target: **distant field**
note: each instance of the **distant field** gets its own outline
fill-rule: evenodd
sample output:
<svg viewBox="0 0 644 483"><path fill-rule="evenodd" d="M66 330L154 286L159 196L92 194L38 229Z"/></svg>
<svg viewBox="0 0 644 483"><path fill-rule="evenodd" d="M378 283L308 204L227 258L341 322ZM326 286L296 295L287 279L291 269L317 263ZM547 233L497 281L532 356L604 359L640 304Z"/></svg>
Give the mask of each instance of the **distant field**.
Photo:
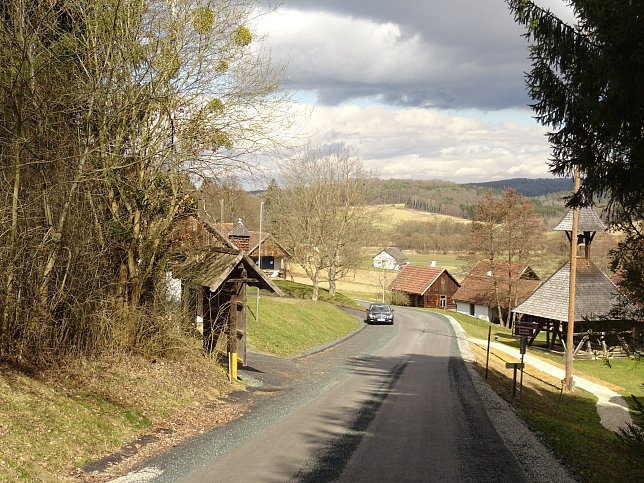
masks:
<svg viewBox="0 0 644 483"><path fill-rule="evenodd" d="M465 259L463 255L457 254L421 254L409 251L405 251L403 252L407 259L408 263L415 265L430 266L433 260L436 262L436 266L444 268L453 274L467 268L469 262Z"/></svg>
<svg viewBox="0 0 644 483"><path fill-rule="evenodd" d="M384 226L392 227L404 221L437 222L448 220L460 223L468 223L471 221L465 219L447 215L432 213L406 208L404 204L389 204L387 205L381 205L377 206L379 220Z"/></svg>

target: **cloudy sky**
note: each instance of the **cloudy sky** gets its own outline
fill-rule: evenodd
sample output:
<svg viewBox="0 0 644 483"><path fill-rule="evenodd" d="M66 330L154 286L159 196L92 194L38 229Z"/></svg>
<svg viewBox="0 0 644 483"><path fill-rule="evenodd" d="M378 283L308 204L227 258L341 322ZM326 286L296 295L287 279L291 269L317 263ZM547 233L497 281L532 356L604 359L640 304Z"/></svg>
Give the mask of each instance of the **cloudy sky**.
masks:
<svg viewBox="0 0 644 483"><path fill-rule="evenodd" d="M287 65L288 73L286 85L300 104L313 107L311 116L304 129L315 145L343 143L354 149L367 167L382 178L440 179L458 182L486 181L514 177L549 177L547 162L550 152L544 129L532 119L523 75L529 68L527 44L503 0L402 0L398 2L375 0L287 0L276 11L261 18L258 28L268 34L267 44L274 59ZM538 4L550 8L564 18L572 18L561 0L538 0Z"/></svg>

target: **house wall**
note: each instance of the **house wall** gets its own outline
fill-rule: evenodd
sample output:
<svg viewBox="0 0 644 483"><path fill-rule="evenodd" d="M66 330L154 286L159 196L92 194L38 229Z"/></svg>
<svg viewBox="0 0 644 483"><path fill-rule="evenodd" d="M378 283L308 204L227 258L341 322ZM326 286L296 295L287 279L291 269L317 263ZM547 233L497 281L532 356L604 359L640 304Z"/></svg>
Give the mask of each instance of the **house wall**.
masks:
<svg viewBox="0 0 644 483"><path fill-rule="evenodd" d="M392 270L395 269L399 269L396 260L392 256L385 252L381 252L381 253L375 256L373 260L374 260L374 266L379 268L383 268Z"/></svg>
<svg viewBox="0 0 644 483"><path fill-rule="evenodd" d="M458 286L454 280L444 271L439 277L430 287L424 295L423 306L431 308L442 308L440 304L441 295L446 297L446 307L444 308L453 309L457 307L453 299L453 297L458 288Z"/></svg>
<svg viewBox="0 0 644 483"><path fill-rule="evenodd" d="M456 307L456 311L463 314L472 316L479 319L490 322L498 319L498 315L495 310L486 305L478 304L474 304L474 315L471 314L471 305L469 302L459 301L455 302Z"/></svg>
<svg viewBox="0 0 644 483"><path fill-rule="evenodd" d="M275 277L286 278L286 263L284 259L275 257L267 256L262 255L261 265L261 269L270 277ZM258 259L254 256L253 260L257 265Z"/></svg>

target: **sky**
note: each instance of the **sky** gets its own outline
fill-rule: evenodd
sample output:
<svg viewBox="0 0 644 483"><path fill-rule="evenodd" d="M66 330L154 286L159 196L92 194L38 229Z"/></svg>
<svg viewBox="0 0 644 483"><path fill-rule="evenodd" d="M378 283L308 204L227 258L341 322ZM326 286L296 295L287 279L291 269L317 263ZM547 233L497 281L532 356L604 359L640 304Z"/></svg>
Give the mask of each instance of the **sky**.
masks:
<svg viewBox="0 0 644 483"><path fill-rule="evenodd" d="M398 2L375 0L286 0L276 11L259 18L258 30L267 34L266 44L274 61L286 64L285 86L302 108L309 109L310 116L301 130L313 145L344 145L354 151L373 174L382 178L437 179L462 183L487 181L518 177L536 178L549 177L548 162L551 150L544 134L548 131L532 118L524 75L530 68L527 42L503 0L402 0ZM574 21L563 0L536 0L540 6L547 7L564 19Z"/></svg>

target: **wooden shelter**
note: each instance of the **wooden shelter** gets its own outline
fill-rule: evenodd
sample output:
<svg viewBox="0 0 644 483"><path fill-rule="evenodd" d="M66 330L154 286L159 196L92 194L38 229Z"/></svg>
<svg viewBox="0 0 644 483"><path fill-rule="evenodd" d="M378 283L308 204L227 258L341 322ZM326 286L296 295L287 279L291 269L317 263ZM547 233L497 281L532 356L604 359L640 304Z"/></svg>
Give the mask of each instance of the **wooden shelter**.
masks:
<svg viewBox="0 0 644 483"><path fill-rule="evenodd" d="M489 261L480 260L463 280L460 287L453 297L455 302L457 312L491 322L499 322L498 306L500 305L503 317L507 316L508 310L522 302L535 291L541 282L530 266L498 261L492 265Z"/></svg>
<svg viewBox="0 0 644 483"><path fill-rule="evenodd" d="M579 210L578 232L577 239L572 241L572 210L568 212L562 220L554 229L560 231L565 231L569 241L574 242L583 251L583 255L577 257L575 277L574 328L576 348L575 355L585 343L590 353L592 343L603 345L606 353L605 332L600 328L610 326L611 310L622 301L623 295L617 287L590 259L590 245L598 231L605 231L605 226L591 208L583 208ZM540 285L534 293L514 309L523 324L531 323L534 331L529 343L533 343L538 333L542 331L547 333L547 348L552 350L557 342L564 346L568 323L570 279L570 262L566 262L553 275Z"/></svg>
<svg viewBox="0 0 644 483"><path fill-rule="evenodd" d="M203 319L203 349L208 352L219 350L238 353L238 362L244 364L246 360L246 290L248 285L258 287L283 296L283 294L245 252L236 246L215 227L202 212L196 217L187 218L176 231L175 241L177 245L172 265L172 276L181 280L181 299L187 311ZM243 237L244 233L239 229L239 234ZM236 240L243 245L243 241Z"/></svg>
<svg viewBox="0 0 644 483"><path fill-rule="evenodd" d="M387 288L389 290L403 292L409 297L411 306L435 308L455 308L453 297L460 285L456 280L445 268L414 265L406 264Z"/></svg>

